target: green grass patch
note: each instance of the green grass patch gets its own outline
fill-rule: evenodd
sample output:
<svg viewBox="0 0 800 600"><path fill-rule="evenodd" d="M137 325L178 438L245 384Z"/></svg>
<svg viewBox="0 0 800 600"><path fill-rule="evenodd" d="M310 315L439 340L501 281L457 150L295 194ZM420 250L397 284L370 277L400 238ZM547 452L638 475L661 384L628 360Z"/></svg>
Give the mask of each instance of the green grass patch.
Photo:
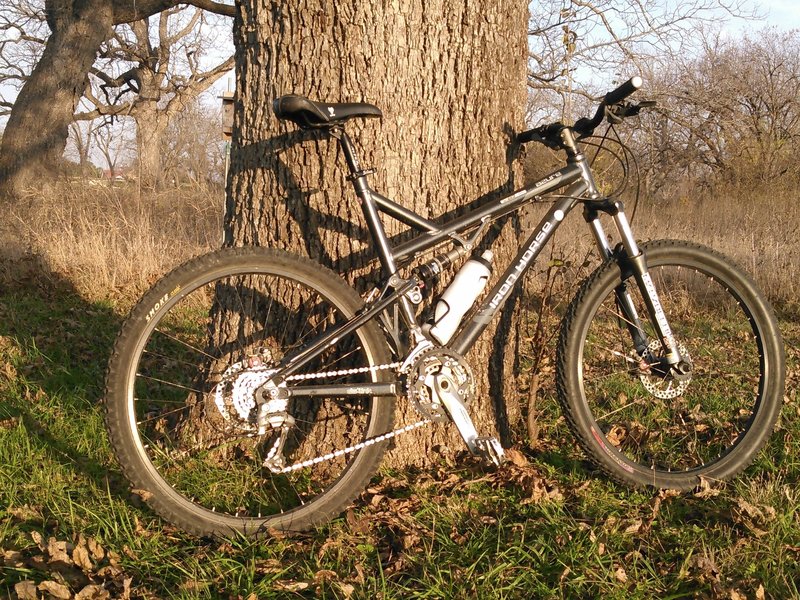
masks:
<svg viewBox="0 0 800 600"><path fill-rule="evenodd" d="M800 547L800 434L797 389L800 378L800 326L783 322L789 362L786 403L778 429L753 466L742 477L720 489L681 495L627 490L590 471L553 404L548 389L543 387L541 434L533 450L521 445L516 465L490 473L467 461L454 468L435 464L425 471L382 473L349 511L318 531L301 536L252 541L237 539L222 542L189 537L157 518L129 488L113 461L104 428L101 401L105 366L121 320L112 303L88 302L66 286L26 283L0 291L0 596L13 596L16 585L27 580L42 591L55 584L74 594L94 584L113 597L150 598L656 598L733 597L798 598Z"/></svg>

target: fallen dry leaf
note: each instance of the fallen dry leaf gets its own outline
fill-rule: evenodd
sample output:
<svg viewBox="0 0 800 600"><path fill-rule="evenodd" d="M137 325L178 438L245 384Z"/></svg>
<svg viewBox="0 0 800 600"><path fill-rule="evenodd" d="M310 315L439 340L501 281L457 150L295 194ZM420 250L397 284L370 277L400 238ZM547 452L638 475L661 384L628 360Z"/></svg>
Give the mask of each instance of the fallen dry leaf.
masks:
<svg viewBox="0 0 800 600"><path fill-rule="evenodd" d="M637 534L641 532L643 527L643 521L640 519L635 519L629 526L625 528L624 533L627 534Z"/></svg>
<svg viewBox="0 0 800 600"><path fill-rule="evenodd" d="M41 582L38 586L38 591L43 591L60 600L70 600L72 595L68 587L57 582L48 580Z"/></svg>
<svg viewBox="0 0 800 600"><path fill-rule="evenodd" d="M691 559L691 565L695 567L699 572L700 575L704 578L711 581L719 581L720 571L713 559L704 556L696 555Z"/></svg>
<svg viewBox="0 0 800 600"><path fill-rule="evenodd" d="M762 523L766 523L775 519L776 515L776 511L774 507L766 505L754 505L746 501L742 498L739 498L738 505L742 512L755 521Z"/></svg>
<svg viewBox="0 0 800 600"><path fill-rule="evenodd" d="M75 595L74 600L107 600L111 598L110 594L102 585L90 584L85 587Z"/></svg>
<svg viewBox="0 0 800 600"><path fill-rule="evenodd" d="M43 517L40 507L32 507L27 504L20 507L10 507L6 509L6 512L15 518L21 521L27 521L34 520L41 521ZM1 423L0 428L2 428Z"/></svg>
<svg viewBox="0 0 800 600"><path fill-rule="evenodd" d="M309 588L311 584L307 582L285 581L279 581L275 583L275 587L280 590L292 592L298 592Z"/></svg>
<svg viewBox="0 0 800 600"><path fill-rule="evenodd" d="M131 585L133 580L131 576L123 579L123 591L122 600L130 600Z"/></svg>
<svg viewBox="0 0 800 600"><path fill-rule="evenodd" d="M38 594L36 584L32 581L26 580L15 584L14 590L19 600L38 600Z"/></svg>
<svg viewBox="0 0 800 600"><path fill-rule="evenodd" d="M7 550L2 552L2 565L12 567L17 567L22 566L23 562L23 556L21 552L14 550Z"/></svg>
<svg viewBox="0 0 800 600"><path fill-rule="evenodd" d="M330 581L338 579L338 575L335 571L331 570L321 570L314 574L314 582L317 583L326 581Z"/></svg>
<svg viewBox="0 0 800 600"><path fill-rule="evenodd" d="M261 560L257 560L254 565L255 572L260 575L277 573L281 572L285 569L285 565L279 559L265 559Z"/></svg>
<svg viewBox="0 0 800 600"><path fill-rule="evenodd" d="M94 560L98 561L102 560L105 556L105 552L101 545L97 542L95 538L89 538L87 541L87 546L89 551L91 555Z"/></svg>
<svg viewBox="0 0 800 600"><path fill-rule="evenodd" d="M77 545L72 552L72 561L85 572L90 572L93 570L94 566L89 556L89 551L85 545Z"/></svg>
<svg viewBox="0 0 800 600"><path fill-rule="evenodd" d="M5 362L0 366L0 376L2 376L9 381L15 380L17 376L17 370L11 363Z"/></svg>
<svg viewBox="0 0 800 600"><path fill-rule="evenodd" d="M34 531L30 534L33 542L36 543L40 550L44 553L47 549L47 547L44 543L43 536L38 531Z"/></svg>
<svg viewBox="0 0 800 600"><path fill-rule="evenodd" d="M420 541L420 536L415 532L411 532L408 534L403 536L401 540L401 544L404 550L408 550L417 546Z"/></svg>
<svg viewBox="0 0 800 600"><path fill-rule="evenodd" d="M132 489L130 493L137 497L146 502L153 497L152 493L146 490L142 489Z"/></svg>
<svg viewBox="0 0 800 600"><path fill-rule="evenodd" d="M48 562L51 564L56 563L62 563L65 565L71 565L72 561L68 553L68 544L64 541L59 541L53 537L48 538L47 551L50 557Z"/></svg>
<svg viewBox="0 0 800 600"><path fill-rule="evenodd" d="M622 583L626 583L628 581L628 577L623 567L619 566L616 570L614 574L616 580Z"/></svg>
<svg viewBox="0 0 800 600"><path fill-rule="evenodd" d="M718 496L720 493L720 489L712 487L711 482L707 478L700 476L700 484L697 489L694 493L694 497L702 499L706 499Z"/></svg>
<svg viewBox="0 0 800 600"><path fill-rule="evenodd" d="M504 450L506 459L516 466L521 467L526 467L530 464L526 457L518 450L512 448Z"/></svg>

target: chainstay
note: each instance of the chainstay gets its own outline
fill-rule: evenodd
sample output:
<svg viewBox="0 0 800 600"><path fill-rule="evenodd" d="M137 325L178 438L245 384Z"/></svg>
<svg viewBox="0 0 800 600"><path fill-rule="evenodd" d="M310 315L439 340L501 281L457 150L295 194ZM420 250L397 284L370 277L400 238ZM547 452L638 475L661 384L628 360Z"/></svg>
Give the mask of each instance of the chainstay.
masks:
<svg viewBox="0 0 800 600"><path fill-rule="evenodd" d="M431 423L430 419L425 419L368 439L349 447L284 467L276 473L282 474L289 473L343 456L414 430ZM293 375L287 376L286 381L299 381L317 378L332 377L392 369L397 369L403 365L399 362L334 371Z"/></svg>

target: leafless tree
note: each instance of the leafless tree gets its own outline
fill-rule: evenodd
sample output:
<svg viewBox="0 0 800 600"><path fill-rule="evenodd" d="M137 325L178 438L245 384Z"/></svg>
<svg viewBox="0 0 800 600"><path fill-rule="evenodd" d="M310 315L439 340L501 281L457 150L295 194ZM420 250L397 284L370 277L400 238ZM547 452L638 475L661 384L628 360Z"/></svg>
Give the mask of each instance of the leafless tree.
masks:
<svg viewBox="0 0 800 600"><path fill-rule="evenodd" d="M9 115L13 106L13 98L25 82L39 58L49 33L41 0L4 0L0 12L0 117Z"/></svg>
<svg viewBox="0 0 800 600"><path fill-rule="evenodd" d="M197 100L171 120L167 131L162 140L161 154L164 177L175 184L203 188L210 186L222 187L224 174L225 145L220 136L221 115L219 109L210 107Z"/></svg>
<svg viewBox="0 0 800 600"><path fill-rule="evenodd" d="M76 121L69 125L69 136L65 155L68 159L76 159L81 171L81 175L85 176L91 168L90 156L93 145L92 142L93 124L89 122L85 123L80 123Z"/></svg>
<svg viewBox="0 0 800 600"><path fill-rule="evenodd" d="M130 164L134 155L135 145L127 135L127 129L108 118L91 130L91 139L98 152L103 157L105 169L112 181L119 173L120 167L126 163Z"/></svg>
<svg viewBox="0 0 800 600"><path fill-rule="evenodd" d="M612 80L621 80L644 71L653 55L673 55L684 44L684 40L700 23L726 16L753 16L742 0L693 0L685 2L674 2L670 0L544 0L533 5L529 25L529 86L533 91L544 92L549 106L560 106L563 112L572 117L574 95L590 96L608 87Z"/></svg>
<svg viewBox="0 0 800 600"><path fill-rule="evenodd" d="M161 154L165 144L164 136L170 124L180 113L193 107L196 99L233 68L233 56L221 57L208 56L213 48L214 28L208 26L209 15L197 8L175 7L161 12L157 19L145 19L129 25L117 27L114 36L101 46L100 59L91 71L93 83L85 92L84 99L89 108L76 113L76 119L95 119L101 116L128 115L136 122L139 170L143 185L150 186L156 185L162 180L163 172Z"/></svg>
<svg viewBox="0 0 800 600"><path fill-rule="evenodd" d="M650 94L660 102L656 112L643 117L642 139L638 140L638 151L644 158L643 166L651 187L670 193L668 182L682 179L695 182L714 180L760 184L774 181L778 177L794 176L796 153L800 146L800 32L765 29L757 33L735 40L707 31L703 31L701 53L690 59L671 58L667 61L652 61L647 78L650 82Z"/></svg>
<svg viewBox="0 0 800 600"><path fill-rule="evenodd" d="M233 17L234 5L210 0L190 0L184 3L173 0L112 0L44 0L44 9L33 12L44 15L49 35L38 35L39 39L46 40L40 56L25 80L13 104L0 147L0 187L7 193L13 194L51 170L52 166L59 163L76 108L87 86L87 77L96 59L100 46L114 35L113 26L139 21L182 4ZM9 22L4 27L19 40L22 34ZM15 2L29 2L29 6L42 7L33 0L11 0ZM7 35L2 49L4 57L9 50Z"/></svg>

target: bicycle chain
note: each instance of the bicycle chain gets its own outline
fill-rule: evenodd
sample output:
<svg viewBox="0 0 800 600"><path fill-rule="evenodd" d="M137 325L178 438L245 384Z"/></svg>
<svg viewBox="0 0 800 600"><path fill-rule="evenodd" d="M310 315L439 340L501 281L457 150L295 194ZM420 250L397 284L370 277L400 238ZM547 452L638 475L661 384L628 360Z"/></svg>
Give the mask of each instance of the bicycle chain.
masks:
<svg viewBox="0 0 800 600"><path fill-rule="evenodd" d="M318 373L311 373L295 375L290 375L285 378L286 381L304 380L309 379L327 377L333 377L360 373L375 372L382 370L391 369L400 367L402 363L397 362L393 363L365 367Z"/></svg>
<svg viewBox="0 0 800 600"><path fill-rule="evenodd" d="M282 474L291 472L327 461L360 450L364 448L413 430L431 423L431 419L425 419L399 428L381 435L369 438L355 445L334 452L285 467L278 472Z"/></svg>
<svg viewBox="0 0 800 600"><path fill-rule="evenodd" d="M352 446L284 467L278 473L283 474L292 472L343 456L414 430L431 423L431 419L424 419L417 422L396 429L387 433L372 437ZM401 367L402 363L397 362L387 364L358 368L318 373L311 373L287 376L285 381L293 381L306 380L315 378L332 377L362 373L373 372L389 369L395 369Z"/></svg>

